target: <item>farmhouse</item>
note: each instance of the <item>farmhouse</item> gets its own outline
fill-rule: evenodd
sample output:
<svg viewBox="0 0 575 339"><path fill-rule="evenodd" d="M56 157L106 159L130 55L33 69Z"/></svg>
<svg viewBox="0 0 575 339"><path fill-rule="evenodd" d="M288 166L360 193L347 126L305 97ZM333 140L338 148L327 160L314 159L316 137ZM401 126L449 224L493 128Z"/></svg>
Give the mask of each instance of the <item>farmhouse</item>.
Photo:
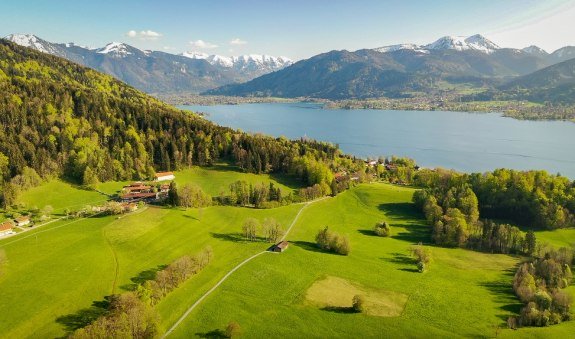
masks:
<svg viewBox="0 0 575 339"><path fill-rule="evenodd" d="M155 181L167 181L174 180L175 178L175 174L174 176L173 172L159 172L155 174Z"/></svg>
<svg viewBox="0 0 575 339"><path fill-rule="evenodd" d="M123 186L123 191L128 194L129 193L148 193L154 190L153 189L153 188L140 182L136 182L132 184L127 186Z"/></svg>
<svg viewBox="0 0 575 339"><path fill-rule="evenodd" d="M13 231L14 225L12 222L13 221L6 221L0 224L0 236L2 236L14 233Z"/></svg>
<svg viewBox="0 0 575 339"><path fill-rule="evenodd" d="M287 241L281 241L281 242L275 245L272 250L274 251L272 252L282 252L286 250L288 248L289 244Z"/></svg>
<svg viewBox="0 0 575 339"><path fill-rule="evenodd" d="M123 202L131 202L144 200L145 201L151 201L158 200L159 198L159 193L151 192L147 193L129 193L121 195L120 198Z"/></svg>
<svg viewBox="0 0 575 339"><path fill-rule="evenodd" d="M17 226L22 226L29 225L31 221L29 216L22 216L17 218L13 221L15 221Z"/></svg>

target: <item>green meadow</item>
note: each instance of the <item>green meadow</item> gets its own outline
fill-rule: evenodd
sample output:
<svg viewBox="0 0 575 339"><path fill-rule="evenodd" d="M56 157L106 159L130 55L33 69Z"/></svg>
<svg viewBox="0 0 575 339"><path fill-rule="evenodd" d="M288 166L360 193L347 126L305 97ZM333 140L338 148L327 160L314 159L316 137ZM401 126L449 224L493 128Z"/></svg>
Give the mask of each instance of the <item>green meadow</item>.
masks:
<svg viewBox="0 0 575 339"><path fill-rule="evenodd" d="M266 337L280 334L285 337L496 337L567 337L575 330L575 322L570 322L546 328L528 328L515 331L504 329L506 317L519 311L520 305L510 287L519 257L429 246L430 229L410 201L415 189L377 183L360 185L335 197L312 203L304 209L287 238L291 245L283 254L267 253L252 260L235 272L194 310L169 337L178 338L221 336L229 321L239 322L244 337ZM102 314L106 296L128 290L151 275L160 267L185 254L196 254L209 244L215 254L212 263L163 299L156 307L164 330L170 328L187 309L237 264L268 247L264 242L245 242L240 235L242 222L249 217L260 219L274 217L286 229L305 205L295 204L269 210L216 206L200 209L172 209L150 206L120 217L111 216L59 221L0 241L0 253L4 259L0 271L0 311L3 315L0 330L2 338L60 337ZM221 188L236 180L245 180L251 183L273 182L287 192L297 187L297 183L283 178L243 174L230 168L193 169L176 173L178 183L195 182L207 192L216 195ZM40 206L50 204L57 210L67 208L77 203L95 204L103 195L78 188L55 180L26 193L21 200ZM349 256L320 252L313 242L317 231L325 226L349 237L352 250ZM433 260L426 273L419 273L409 251L411 246L420 242L431 249ZM537 234L540 238L557 245L571 243L575 236L571 229ZM366 297L367 312L361 314L350 312L351 299L356 293ZM375 223L384 220L392 226L392 236L388 238L377 237L371 231ZM98 188L110 194L124 183L105 183ZM66 192L69 199L50 199L49 192Z"/></svg>

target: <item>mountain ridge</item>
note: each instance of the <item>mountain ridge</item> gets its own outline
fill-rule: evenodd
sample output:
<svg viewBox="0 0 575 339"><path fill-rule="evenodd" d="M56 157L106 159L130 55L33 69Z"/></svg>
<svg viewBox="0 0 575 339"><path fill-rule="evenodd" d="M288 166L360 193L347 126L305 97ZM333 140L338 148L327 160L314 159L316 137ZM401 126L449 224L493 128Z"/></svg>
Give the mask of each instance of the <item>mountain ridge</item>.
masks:
<svg viewBox="0 0 575 339"><path fill-rule="evenodd" d="M118 42L112 42L98 48L90 48L71 43L51 43L32 34L12 34L3 38L19 45L37 50L44 53L55 55L111 75L141 90L150 93L197 92L236 82L243 82L290 65L292 61L284 57L263 56L258 59L255 55L234 57L238 67L225 67L220 64L199 58L192 58L160 51L143 51L126 43Z"/></svg>

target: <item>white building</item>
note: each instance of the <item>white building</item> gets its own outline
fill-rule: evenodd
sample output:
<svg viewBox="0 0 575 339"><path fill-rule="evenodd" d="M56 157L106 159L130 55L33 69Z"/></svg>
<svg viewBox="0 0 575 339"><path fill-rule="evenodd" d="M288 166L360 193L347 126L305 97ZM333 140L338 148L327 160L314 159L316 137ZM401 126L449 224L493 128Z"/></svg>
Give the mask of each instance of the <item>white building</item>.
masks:
<svg viewBox="0 0 575 339"><path fill-rule="evenodd" d="M175 174L174 176L173 172L159 172L155 174L155 181L170 181L175 179Z"/></svg>
<svg viewBox="0 0 575 339"><path fill-rule="evenodd" d="M30 217L26 216L21 216L23 217L16 218L15 221L17 226L25 226L30 224L31 222Z"/></svg>

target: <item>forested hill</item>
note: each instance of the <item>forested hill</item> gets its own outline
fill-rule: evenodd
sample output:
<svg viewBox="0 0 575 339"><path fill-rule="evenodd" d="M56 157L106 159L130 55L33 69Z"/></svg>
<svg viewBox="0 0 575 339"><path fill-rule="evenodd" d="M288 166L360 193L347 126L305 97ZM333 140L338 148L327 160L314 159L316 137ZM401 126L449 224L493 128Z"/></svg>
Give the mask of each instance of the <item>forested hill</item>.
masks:
<svg viewBox="0 0 575 339"><path fill-rule="evenodd" d="M314 166L325 173L327 164L334 160L338 152L336 148L327 144L305 141L295 142L283 139L249 135L215 125L194 114L170 107L110 77L68 61L0 40L0 166L1 184L6 193L7 182L16 176L34 170L42 177L63 175L85 181L102 180L122 180L148 178L156 171L177 169L190 165L206 165L221 157L230 157L245 170L253 172L279 172L310 173L307 167ZM319 175L307 181L312 184L330 180Z"/></svg>

